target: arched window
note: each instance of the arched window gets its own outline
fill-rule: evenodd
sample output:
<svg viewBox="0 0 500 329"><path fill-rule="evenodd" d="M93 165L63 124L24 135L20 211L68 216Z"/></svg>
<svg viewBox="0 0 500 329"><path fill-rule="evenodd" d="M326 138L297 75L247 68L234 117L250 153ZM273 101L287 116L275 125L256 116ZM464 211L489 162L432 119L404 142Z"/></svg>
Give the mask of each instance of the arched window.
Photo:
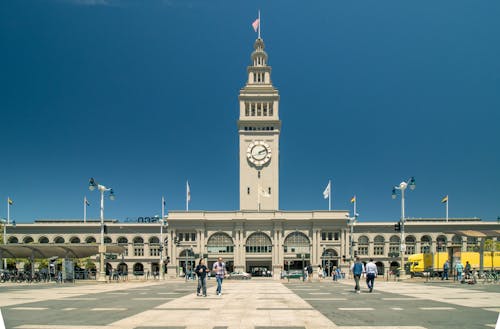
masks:
<svg viewBox="0 0 500 329"><path fill-rule="evenodd" d="M358 254L361 255L368 255L369 240L367 236L360 236L358 239Z"/></svg>
<svg viewBox="0 0 500 329"><path fill-rule="evenodd" d="M66 242L65 241L63 237L57 236L59 237L57 237L54 239L54 243L58 244L62 244Z"/></svg>
<svg viewBox="0 0 500 329"><path fill-rule="evenodd" d="M33 243L34 241L32 237L31 236L27 236L23 238L23 243L27 244L29 243ZM48 244L48 241L47 242Z"/></svg>
<svg viewBox="0 0 500 329"><path fill-rule="evenodd" d="M406 254L415 254L416 237L410 235L405 238L406 248Z"/></svg>
<svg viewBox="0 0 500 329"><path fill-rule="evenodd" d="M431 252L432 240L430 236L426 235L424 235L421 239L421 253L427 253Z"/></svg>
<svg viewBox="0 0 500 329"><path fill-rule="evenodd" d="M195 255L193 250L191 249L185 249L180 252L179 257L180 259L188 257L190 258L194 258Z"/></svg>
<svg viewBox="0 0 500 329"><path fill-rule="evenodd" d="M49 243L49 239L47 237L43 236L39 238L39 243Z"/></svg>
<svg viewBox="0 0 500 329"><path fill-rule="evenodd" d="M141 237L135 237L133 240L134 252L134 256L144 256L144 239Z"/></svg>
<svg viewBox="0 0 500 329"><path fill-rule="evenodd" d="M300 232L291 232L286 238L284 242L284 253L310 253L310 241L308 237L304 233Z"/></svg>
<svg viewBox="0 0 500 329"><path fill-rule="evenodd" d="M122 236L117 239L117 242L118 246L121 246L125 248L124 255L124 256L128 256L128 240L127 238Z"/></svg>
<svg viewBox="0 0 500 329"><path fill-rule="evenodd" d="M441 235L437 237L436 241L437 245L436 246L437 252L442 252L446 251L447 241L447 240L446 236L442 235Z"/></svg>
<svg viewBox="0 0 500 329"><path fill-rule="evenodd" d="M149 247L150 255L151 256L160 256L160 241L158 237L154 236L149 238L149 242L150 248Z"/></svg>
<svg viewBox="0 0 500 329"><path fill-rule="evenodd" d="M455 246L460 246L461 248L462 244L462 237L458 235L454 235L452 238L452 245Z"/></svg>
<svg viewBox="0 0 500 329"><path fill-rule="evenodd" d="M374 238L374 255L383 255L384 253L384 248L385 240L383 236L379 235Z"/></svg>
<svg viewBox="0 0 500 329"><path fill-rule="evenodd" d="M271 240L267 234L261 232L257 232L252 234L247 238L246 243L246 252L249 253L270 253L272 249L272 244Z"/></svg>
<svg viewBox="0 0 500 329"><path fill-rule="evenodd" d="M14 236L12 236L8 238L7 242L10 244L17 244L18 242L18 238Z"/></svg>
<svg viewBox="0 0 500 329"><path fill-rule="evenodd" d="M467 251L473 252L471 251L477 251L479 248L478 240L477 237L467 237Z"/></svg>
<svg viewBox="0 0 500 329"><path fill-rule="evenodd" d="M70 243L74 244L76 243L80 243L80 239L77 237L71 237L70 239Z"/></svg>
<svg viewBox="0 0 500 329"><path fill-rule="evenodd" d="M104 239L104 243L106 244L110 244L112 243L112 239L108 236L105 236Z"/></svg>
<svg viewBox="0 0 500 329"><path fill-rule="evenodd" d="M234 250L234 244L232 239L228 234L220 232L219 232L210 236L208 240L207 245L208 253L232 253Z"/></svg>
<svg viewBox="0 0 500 329"><path fill-rule="evenodd" d="M331 260L336 259L338 258L338 254L336 250L332 249L327 249L323 251L322 255L322 259L325 260Z"/></svg>
<svg viewBox="0 0 500 329"><path fill-rule="evenodd" d="M90 236L86 238L85 241L85 242L89 244L92 243L96 243L96 241L95 237Z"/></svg>
<svg viewBox="0 0 500 329"><path fill-rule="evenodd" d="M390 237L389 242L389 252L394 258L394 256L399 254L400 250L400 237L395 235L394 235Z"/></svg>

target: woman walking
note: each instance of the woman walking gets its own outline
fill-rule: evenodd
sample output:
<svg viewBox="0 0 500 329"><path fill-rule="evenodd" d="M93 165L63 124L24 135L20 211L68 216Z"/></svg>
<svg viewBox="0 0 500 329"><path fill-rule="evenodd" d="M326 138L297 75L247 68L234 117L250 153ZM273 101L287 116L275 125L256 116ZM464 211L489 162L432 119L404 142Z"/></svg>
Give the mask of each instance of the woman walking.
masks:
<svg viewBox="0 0 500 329"><path fill-rule="evenodd" d="M206 287L206 278L207 274L210 270L206 267L205 262L203 258L201 258L195 270L195 274L196 273L198 277L197 296L201 296L201 292L203 292L203 296L205 297L207 296Z"/></svg>

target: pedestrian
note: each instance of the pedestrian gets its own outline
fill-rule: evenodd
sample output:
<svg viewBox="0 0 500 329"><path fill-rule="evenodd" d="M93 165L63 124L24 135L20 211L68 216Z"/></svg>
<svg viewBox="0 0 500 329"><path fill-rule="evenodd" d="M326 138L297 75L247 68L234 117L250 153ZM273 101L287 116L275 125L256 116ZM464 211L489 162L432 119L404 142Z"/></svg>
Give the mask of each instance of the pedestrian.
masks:
<svg viewBox="0 0 500 329"><path fill-rule="evenodd" d="M323 277L323 270L321 265L318 265L317 273L318 277L318 281L319 279L320 283Z"/></svg>
<svg viewBox="0 0 500 329"><path fill-rule="evenodd" d="M337 281L338 280L337 273L337 268L335 265L332 269L332 277L333 281Z"/></svg>
<svg viewBox="0 0 500 329"><path fill-rule="evenodd" d="M336 278L337 280L345 278L344 277L344 276L342 272L341 271L340 267L339 266L336 270Z"/></svg>
<svg viewBox="0 0 500 329"><path fill-rule="evenodd" d="M373 291L374 285L374 281L377 275L377 267L372 258L371 257L369 263L367 263L365 268L366 272L366 280L368 288L370 293Z"/></svg>
<svg viewBox="0 0 500 329"><path fill-rule="evenodd" d="M464 267L463 265L459 260L455 266L455 269L457 273L457 279L460 283L462 280L462 274Z"/></svg>
<svg viewBox="0 0 500 329"><path fill-rule="evenodd" d="M312 276L313 270L311 265L310 264L306 267L307 271L307 276L308 282L311 282L312 280Z"/></svg>
<svg viewBox="0 0 500 329"><path fill-rule="evenodd" d="M207 275L210 270L206 267L205 262L203 258L201 258L195 270L195 272L198 278L197 295L197 296L201 296L201 292L204 295L202 296L207 297L206 287L207 289L206 279Z"/></svg>
<svg viewBox="0 0 500 329"><path fill-rule="evenodd" d="M443 266L443 271L442 280L447 279L445 280L449 280L448 275L450 266L449 261L450 260L446 260L446 261Z"/></svg>
<svg viewBox="0 0 500 329"><path fill-rule="evenodd" d="M465 279L468 279L472 278L470 277L471 273L471 266L469 262L470 261L466 261L465 270Z"/></svg>
<svg viewBox="0 0 500 329"><path fill-rule="evenodd" d="M216 276L217 284L216 294L219 296L223 295L222 294L222 284L223 280L226 275L226 266L224 262L223 261L222 257L218 257L218 261L214 263L213 267L213 271L214 271Z"/></svg>
<svg viewBox="0 0 500 329"><path fill-rule="evenodd" d="M351 271L353 275L355 282L355 291L356 293L360 293L360 290L359 281L362 274L365 270L363 263L361 262L359 256L358 258L357 256L355 261L351 266Z"/></svg>

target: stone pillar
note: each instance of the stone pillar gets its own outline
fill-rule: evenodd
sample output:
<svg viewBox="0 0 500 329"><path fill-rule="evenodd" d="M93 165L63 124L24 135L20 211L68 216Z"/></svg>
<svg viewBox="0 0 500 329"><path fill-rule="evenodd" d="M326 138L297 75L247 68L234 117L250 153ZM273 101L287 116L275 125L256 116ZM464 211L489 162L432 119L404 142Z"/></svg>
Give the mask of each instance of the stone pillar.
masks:
<svg viewBox="0 0 500 329"><path fill-rule="evenodd" d="M177 248L173 242L174 236L174 232L173 230L169 230L167 234L168 238L168 252L167 257L170 257L170 261L167 266L167 272L166 277L170 279L176 278L178 274L177 271L178 271L177 264Z"/></svg>

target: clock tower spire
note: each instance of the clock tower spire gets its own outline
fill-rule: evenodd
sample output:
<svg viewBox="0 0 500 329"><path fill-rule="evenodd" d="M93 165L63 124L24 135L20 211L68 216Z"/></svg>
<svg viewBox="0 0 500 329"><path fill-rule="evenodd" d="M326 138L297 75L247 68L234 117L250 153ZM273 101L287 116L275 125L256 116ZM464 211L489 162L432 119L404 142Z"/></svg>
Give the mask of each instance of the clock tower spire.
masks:
<svg viewBox="0 0 500 329"><path fill-rule="evenodd" d="M238 122L239 140L240 182L240 210L279 210L279 139L281 124L279 117L279 92L271 83L271 67L267 65L268 56L264 49L264 42L259 36L254 44L254 50L251 55L251 65L247 67L248 78L246 84L240 91L239 97L240 113Z"/></svg>

